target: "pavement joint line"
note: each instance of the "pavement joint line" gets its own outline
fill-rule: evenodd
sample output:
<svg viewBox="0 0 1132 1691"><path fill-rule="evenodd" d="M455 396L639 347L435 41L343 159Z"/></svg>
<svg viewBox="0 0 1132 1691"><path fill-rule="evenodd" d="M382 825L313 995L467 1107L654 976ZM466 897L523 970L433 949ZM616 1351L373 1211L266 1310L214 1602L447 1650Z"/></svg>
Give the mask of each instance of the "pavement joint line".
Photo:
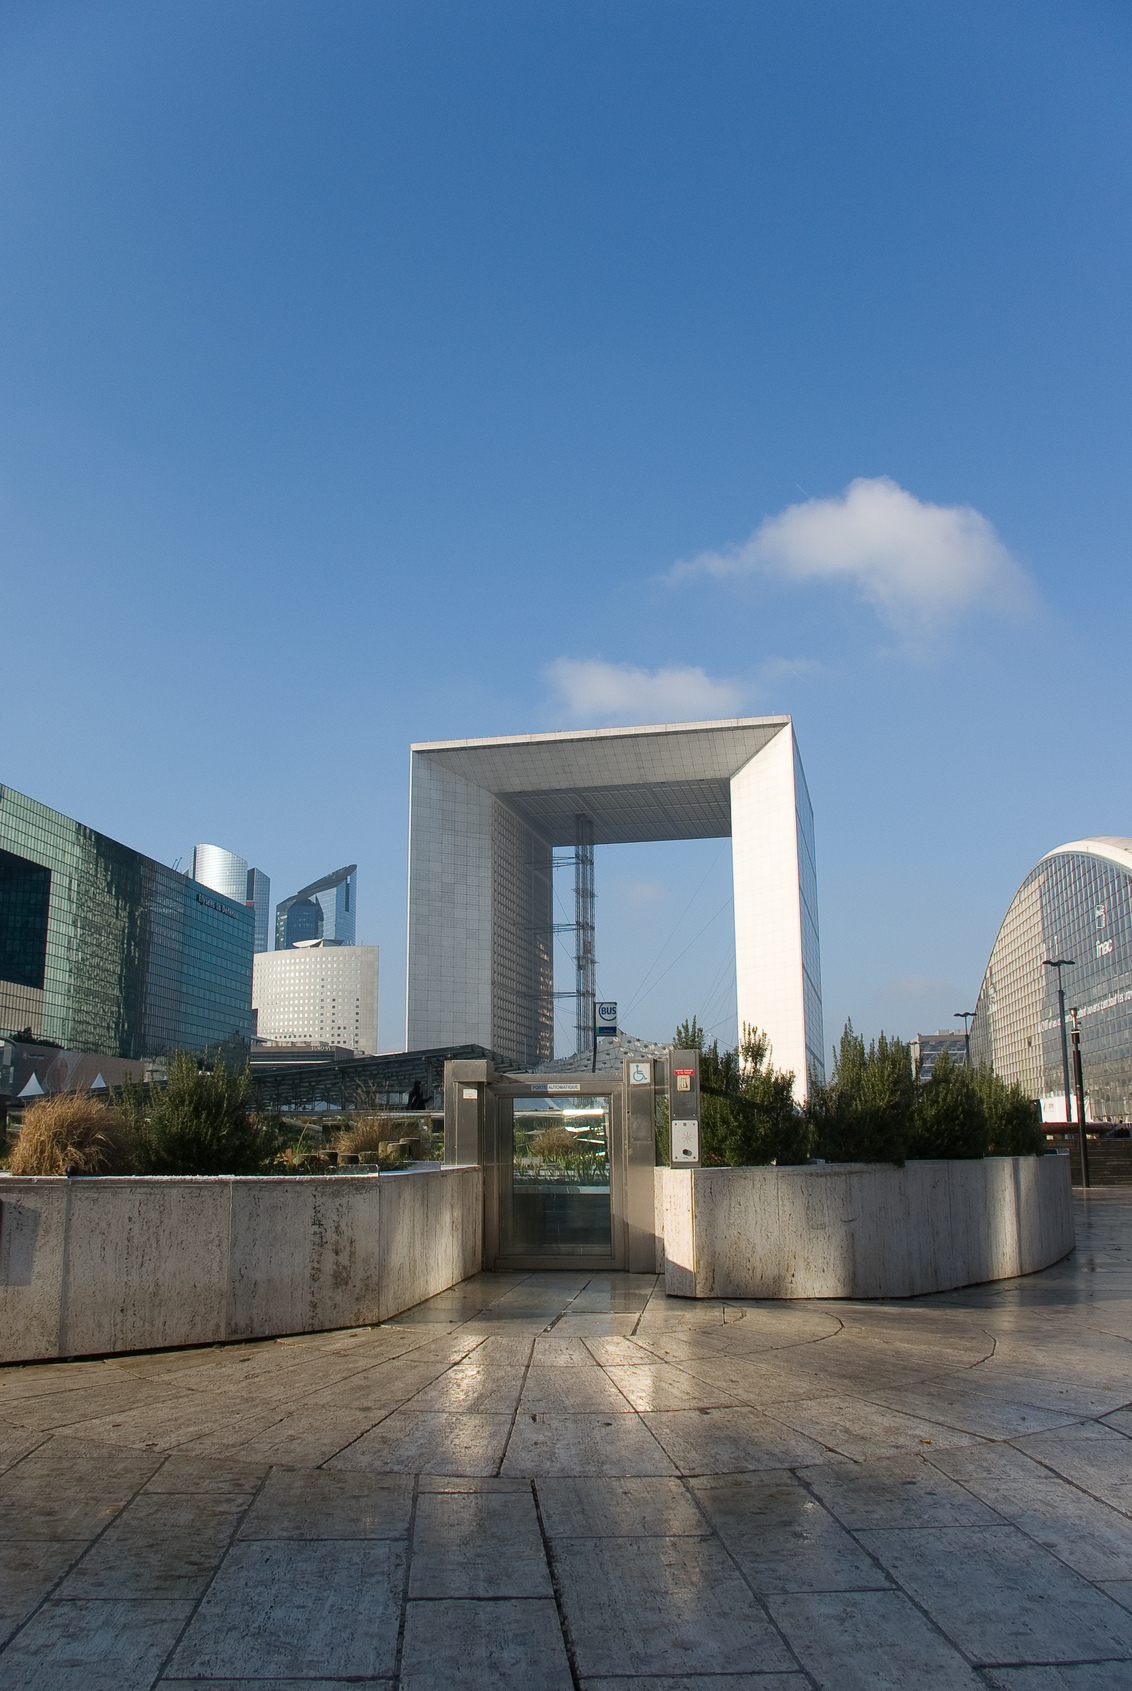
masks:
<svg viewBox="0 0 1132 1691"><path fill-rule="evenodd" d="M764 1615L768 1624L778 1636L808 1685L816 1691L823 1691L820 1683L805 1667L786 1634L775 1618L761 1594L757 1592L747 1573L708 1515L702 1502L688 1482L689 1476L679 1475L680 1484L706 1526L708 1539L714 1539L735 1570L742 1583L748 1590L758 1610Z"/></svg>
<svg viewBox="0 0 1132 1691"><path fill-rule="evenodd" d="M32 1621L53 1599L54 1593L62 1583L83 1561L124 1514L141 1493L152 1478L161 1471L168 1459L167 1452L151 1473L142 1480L134 1491L49 1587L35 1606L13 1630L0 1648L0 1655L9 1648ZM45 1444L53 1443L53 1438L47 1438Z"/></svg>
<svg viewBox="0 0 1132 1691"><path fill-rule="evenodd" d="M552 1542L545 1526L537 1482L533 1477L529 1482L538 1526L564 1648L572 1683L573 1691L581 1691L582 1683L565 1607L560 1578Z"/></svg>
<svg viewBox="0 0 1132 1691"><path fill-rule="evenodd" d="M232 1549L245 1519L258 1500L274 1470L270 1465L242 1511L238 1511L226 1544L217 1560L214 1568L198 1596L191 1604L190 1611L161 1662L151 1683L151 1691L159 1685L167 1668L221 1570L228 1555Z"/></svg>
<svg viewBox="0 0 1132 1691"><path fill-rule="evenodd" d="M904 1585L893 1571L885 1566L875 1554L862 1542L858 1531L850 1528L832 1505L818 1496L807 1482L803 1471L798 1471L796 1477L819 1505L825 1509L854 1542L860 1552L868 1558L889 1583L889 1588L899 1592L922 1617L930 1629L962 1661L974 1671L980 1664L961 1647L917 1598ZM927 1465L930 1459L920 1457ZM922 1528L910 1530L932 1530Z"/></svg>
<svg viewBox="0 0 1132 1691"><path fill-rule="evenodd" d="M502 1470L514 1433L534 1353L534 1348L536 1340L532 1337L522 1372L519 1387L506 1438L498 1460L494 1467L492 1477L501 1477Z"/></svg>
<svg viewBox="0 0 1132 1691"><path fill-rule="evenodd" d="M401 1683L402 1666L405 1635L407 1622L411 1571L415 1539L415 1532L420 1486L420 1474L414 1476L408 1530L405 1542L405 1562L403 1574L392 1685L399 1687Z"/></svg>

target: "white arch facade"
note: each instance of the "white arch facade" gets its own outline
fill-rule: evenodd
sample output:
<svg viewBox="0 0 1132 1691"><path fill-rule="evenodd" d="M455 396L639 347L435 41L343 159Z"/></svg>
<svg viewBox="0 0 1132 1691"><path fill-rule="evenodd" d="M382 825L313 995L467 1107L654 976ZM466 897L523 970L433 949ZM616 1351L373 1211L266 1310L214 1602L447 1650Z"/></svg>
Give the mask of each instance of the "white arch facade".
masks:
<svg viewBox="0 0 1132 1691"><path fill-rule="evenodd" d="M794 1069L797 1098L804 1098L811 1069L824 1076L819 941L813 812L790 717L778 716L420 744L412 746L409 865L407 1049L478 1042L517 1064L534 1065L553 1057L552 853L556 847L573 846L578 815L591 818L595 844L732 837L738 1018L769 1033L776 1066Z"/></svg>

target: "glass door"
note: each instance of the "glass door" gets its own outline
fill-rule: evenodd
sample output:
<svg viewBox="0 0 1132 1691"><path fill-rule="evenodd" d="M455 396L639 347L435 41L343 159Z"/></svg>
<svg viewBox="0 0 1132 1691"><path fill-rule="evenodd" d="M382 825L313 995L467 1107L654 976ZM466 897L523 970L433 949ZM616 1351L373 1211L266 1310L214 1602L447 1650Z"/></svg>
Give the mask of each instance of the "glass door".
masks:
<svg viewBox="0 0 1132 1691"><path fill-rule="evenodd" d="M516 1097L499 1100L498 1249L502 1258L614 1258L610 1175L613 1158L613 1115L611 1095L574 1094L563 1097Z"/></svg>

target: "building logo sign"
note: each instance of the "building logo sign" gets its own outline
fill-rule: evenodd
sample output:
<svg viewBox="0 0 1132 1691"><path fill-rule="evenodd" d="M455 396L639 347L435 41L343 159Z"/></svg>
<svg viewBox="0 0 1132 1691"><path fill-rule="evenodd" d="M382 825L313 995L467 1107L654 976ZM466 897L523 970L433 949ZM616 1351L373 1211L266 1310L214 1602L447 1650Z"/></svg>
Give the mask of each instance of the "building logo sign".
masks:
<svg viewBox="0 0 1132 1691"><path fill-rule="evenodd" d="M199 892L196 896L197 902L210 908L234 920L238 919L237 912L230 909L225 905Z"/></svg>

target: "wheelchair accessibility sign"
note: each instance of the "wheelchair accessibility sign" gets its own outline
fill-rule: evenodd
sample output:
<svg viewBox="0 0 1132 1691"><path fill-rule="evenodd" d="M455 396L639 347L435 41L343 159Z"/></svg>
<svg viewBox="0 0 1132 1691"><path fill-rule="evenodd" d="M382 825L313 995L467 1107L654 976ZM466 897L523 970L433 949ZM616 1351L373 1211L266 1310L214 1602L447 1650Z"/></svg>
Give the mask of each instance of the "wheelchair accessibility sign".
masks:
<svg viewBox="0 0 1132 1691"><path fill-rule="evenodd" d="M647 1062L632 1062L629 1066L629 1080L631 1085L644 1085L651 1084L652 1077L651 1070L651 1064Z"/></svg>

